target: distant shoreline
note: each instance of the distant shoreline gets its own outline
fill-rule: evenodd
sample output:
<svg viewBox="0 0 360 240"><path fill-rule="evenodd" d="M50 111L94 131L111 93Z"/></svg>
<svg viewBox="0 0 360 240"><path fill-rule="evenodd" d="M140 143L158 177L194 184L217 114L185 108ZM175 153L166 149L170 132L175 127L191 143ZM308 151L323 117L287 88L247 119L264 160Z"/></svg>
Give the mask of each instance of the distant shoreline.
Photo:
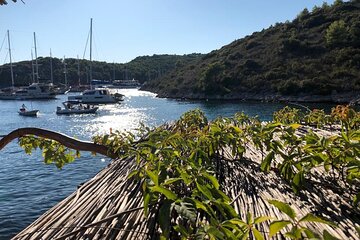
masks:
<svg viewBox="0 0 360 240"><path fill-rule="evenodd" d="M360 92L335 93L327 95L307 95L289 96L271 93L266 94L264 93L244 93L238 94L216 95L211 95L207 96L203 94L183 93L170 94L166 93L157 93L153 91L146 89L142 90L154 92L160 98L180 99L185 100L212 100L235 101L240 101L273 102L284 103L288 102L311 103L323 103L344 104L348 104L354 102L360 103Z"/></svg>

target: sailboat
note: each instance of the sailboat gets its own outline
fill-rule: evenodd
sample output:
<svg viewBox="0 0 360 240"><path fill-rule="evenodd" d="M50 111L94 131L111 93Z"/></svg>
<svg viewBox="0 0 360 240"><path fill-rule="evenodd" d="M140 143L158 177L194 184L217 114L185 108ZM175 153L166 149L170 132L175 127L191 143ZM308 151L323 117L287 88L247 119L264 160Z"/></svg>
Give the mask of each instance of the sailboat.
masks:
<svg viewBox="0 0 360 240"><path fill-rule="evenodd" d="M68 96L68 101L77 101L88 104L109 104L118 103L118 102L123 100L124 97L125 96L119 93L111 94L109 90L105 88L97 89L93 89L93 87L91 83L93 79L92 78L92 24L93 20L91 17L90 22L90 85L91 89L90 90L86 90L79 95L72 96Z"/></svg>
<svg viewBox="0 0 360 240"><path fill-rule="evenodd" d="M15 91L14 84L14 79L13 68L12 61L11 48L10 37L10 33L8 29L7 31L8 49L9 58L10 60L10 65L11 83L11 88L4 89L0 90L0 99L12 99L13 92Z"/></svg>
<svg viewBox="0 0 360 240"><path fill-rule="evenodd" d="M33 82L30 86L21 88L15 91L14 84L14 80L12 60L11 54L10 37L9 30L7 31L8 39L9 50L10 62L11 75L12 83L12 91L4 92L5 91L0 92L0 100L27 100L50 99L55 99L56 95L52 88L52 85L39 83L39 79L37 59L36 42L36 36L34 31L35 54L35 59L36 63L35 65L36 71L34 75L33 73L34 78Z"/></svg>

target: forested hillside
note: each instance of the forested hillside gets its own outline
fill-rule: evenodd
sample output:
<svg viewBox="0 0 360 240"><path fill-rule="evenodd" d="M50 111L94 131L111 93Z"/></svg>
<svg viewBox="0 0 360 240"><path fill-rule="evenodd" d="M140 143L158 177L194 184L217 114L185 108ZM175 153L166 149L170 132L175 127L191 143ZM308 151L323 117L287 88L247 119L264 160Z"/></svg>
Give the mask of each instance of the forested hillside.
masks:
<svg viewBox="0 0 360 240"><path fill-rule="evenodd" d="M196 62L177 68L165 76L148 82L144 88L156 92L163 97L186 98L202 98L278 100L318 101L347 101L359 97L360 85L360 0L354 0L346 3L338 0L331 6L325 3L321 6L315 6L312 10L304 9L292 22L277 23L269 28L253 34L207 54Z"/></svg>
<svg viewBox="0 0 360 240"><path fill-rule="evenodd" d="M155 79L167 73L177 66L185 65L183 63L190 62L202 56L202 54L195 54L183 55L158 55L138 57L131 61L124 64L100 62L96 61L92 61L92 73L93 79L111 80L116 79L136 79L142 83L150 79ZM32 82L32 65L31 61L14 62L15 85L19 86L26 85ZM79 80L78 69L78 60L73 58L69 58L65 60L68 83L71 85L77 85ZM53 76L55 84L64 84L65 80L64 71L64 59L52 58ZM40 82L44 82L49 81L51 77L50 62L50 57L39 57L38 60ZM79 60L80 78L81 84L88 84L90 76L89 71L90 62L87 60ZM0 87L6 87L11 85L10 66L7 64L0 67Z"/></svg>

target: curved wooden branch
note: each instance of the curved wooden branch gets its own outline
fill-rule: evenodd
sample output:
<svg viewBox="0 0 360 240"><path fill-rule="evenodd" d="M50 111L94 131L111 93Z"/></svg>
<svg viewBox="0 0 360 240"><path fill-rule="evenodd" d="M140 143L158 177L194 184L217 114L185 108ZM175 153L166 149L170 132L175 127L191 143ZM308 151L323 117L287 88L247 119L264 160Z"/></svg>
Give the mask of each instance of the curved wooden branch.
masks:
<svg viewBox="0 0 360 240"><path fill-rule="evenodd" d="M114 159L118 157L116 154L109 150L109 148L103 145L96 144L91 142L84 141L80 141L66 135L56 132L44 129L38 128L20 128L13 131L7 135L0 139L0 150L3 148L14 139L28 135L34 135L45 138L49 139L54 140L62 144L66 147L76 150L83 151L89 151L101 154Z"/></svg>

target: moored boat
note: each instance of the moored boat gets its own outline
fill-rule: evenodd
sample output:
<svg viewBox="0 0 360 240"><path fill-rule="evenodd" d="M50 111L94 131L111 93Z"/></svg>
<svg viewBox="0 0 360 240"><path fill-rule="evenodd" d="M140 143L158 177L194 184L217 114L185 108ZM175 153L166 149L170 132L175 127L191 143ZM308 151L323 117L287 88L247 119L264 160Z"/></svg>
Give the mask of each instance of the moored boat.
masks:
<svg viewBox="0 0 360 240"><path fill-rule="evenodd" d="M96 112L98 109L99 108L89 104L83 104L82 102L76 101L66 101L62 103L64 107L63 108L59 107L57 107L56 114L66 114L64 115L73 114L87 114L96 113Z"/></svg>
<svg viewBox="0 0 360 240"><path fill-rule="evenodd" d="M131 80L114 80L111 86L109 87L114 88L140 88L141 84L137 80L133 79Z"/></svg>
<svg viewBox="0 0 360 240"><path fill-rule="evenodd" d="M15 91L11 92L1 92L0 95L0 99L3 100L29 100L50 99L54 99L56 98L56 94L52 87L52 85L50 84L33 83L30 86L21 88Z"/></svg>
<svg viewBox="0 0 360 240"><path fill-rule="evenodd" d="M90 104L109 104L118 103L119 101L123 101L124 97L125 96L119 93L111 94L109 90L104 88L102 88L100 89L85 90L81 95L69 96L68 99L70 101L80 101L81 103Z"/></svg>

